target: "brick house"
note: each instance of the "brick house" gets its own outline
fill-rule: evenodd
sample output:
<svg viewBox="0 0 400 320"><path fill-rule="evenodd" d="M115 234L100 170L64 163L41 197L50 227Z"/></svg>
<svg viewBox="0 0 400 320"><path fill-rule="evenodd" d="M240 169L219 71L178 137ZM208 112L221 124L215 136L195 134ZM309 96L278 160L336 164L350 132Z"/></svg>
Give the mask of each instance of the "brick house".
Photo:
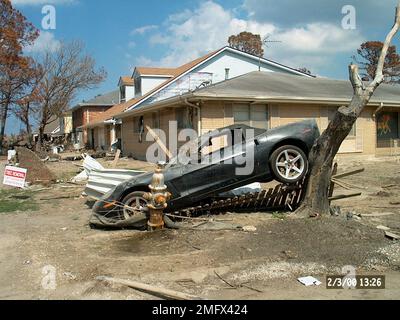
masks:
<svg viewBox="0 0 400 320"><path fill-rule="evenodd" d="M120 94L119 90L117 90L101 95L99 95L92 99L78 104L74 107L69 110L70 113L72 113L72 128L73 142L81 145L82 147L86 145L94 146L94 141L90 140L86 130L82 130L81 127L87 125L102 114L120 101Z"/></svg>

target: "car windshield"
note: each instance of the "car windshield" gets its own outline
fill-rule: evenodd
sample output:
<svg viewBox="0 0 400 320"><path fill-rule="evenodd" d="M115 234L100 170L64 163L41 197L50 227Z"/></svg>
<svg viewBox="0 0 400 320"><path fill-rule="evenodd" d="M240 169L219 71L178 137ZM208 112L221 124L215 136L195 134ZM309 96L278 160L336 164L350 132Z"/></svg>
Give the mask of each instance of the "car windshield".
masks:
<svg viewBox="0 0 400 320"><path fill-rule="evenodd" d="M245 137L242 128L232 128L228 127L210 132L203 135L192 141L187 142L179 148L178 155L171 159L169 165L171 166L183 163L182 162L182 158L189 159L189 163L197 163L205 157L218 152L223 153L228 148L237 144L241 144L245 141Z"/></svg>

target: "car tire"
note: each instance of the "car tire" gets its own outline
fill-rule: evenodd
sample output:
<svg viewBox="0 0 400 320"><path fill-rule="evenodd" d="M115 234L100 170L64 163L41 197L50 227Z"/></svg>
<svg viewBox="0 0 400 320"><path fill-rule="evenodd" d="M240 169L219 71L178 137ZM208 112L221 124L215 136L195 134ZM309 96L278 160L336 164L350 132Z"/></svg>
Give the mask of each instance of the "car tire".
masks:
<svg viewBox="0 0 400 320"><path fill-rule="evenodd" d="M122 218L126 220L136 215L136 212L129 209L131 207L135 208L135 209L139 210L147 206L148 201L144 199L144 196L145 192L141 191L134 191L125 196L122 201L121 201L124 206L124 208L122 208Z"/></svg>
<svg viewBox="0 0 400 320"><path fill-rule="evenodd" d="M280 182L288 184L292 184L296 183L300 181L304 178L308 171L309 166L308 159L306 155L303 150L296 146L290 145L285 145L275 150L270 157L270 166L276 180Z"/></svg>

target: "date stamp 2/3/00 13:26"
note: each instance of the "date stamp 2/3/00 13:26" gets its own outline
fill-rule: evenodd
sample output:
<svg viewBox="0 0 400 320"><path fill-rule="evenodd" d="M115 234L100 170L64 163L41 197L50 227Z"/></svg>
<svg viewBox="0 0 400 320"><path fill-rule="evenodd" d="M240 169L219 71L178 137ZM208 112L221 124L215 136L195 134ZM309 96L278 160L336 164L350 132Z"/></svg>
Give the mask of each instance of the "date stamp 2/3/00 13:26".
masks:
<svg viewBox="0 0 400 320"><path fill-rule="evenodd" d="M328 275L326 278L326 288L329 289L385 289L386 285L386 280L384 275L356 275L352 276L334 275Z"/></svg>

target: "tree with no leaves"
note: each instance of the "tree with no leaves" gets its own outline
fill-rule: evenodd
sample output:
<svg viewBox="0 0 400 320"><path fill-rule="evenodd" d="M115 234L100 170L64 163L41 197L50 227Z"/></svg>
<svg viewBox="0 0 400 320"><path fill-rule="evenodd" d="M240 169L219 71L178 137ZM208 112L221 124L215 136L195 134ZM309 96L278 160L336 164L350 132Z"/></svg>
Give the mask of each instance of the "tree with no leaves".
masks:
<svg viewBox="0 0 400 320"><path fill-rule="evenodd" d="M39 126L39 130L38 149L42 146L45 127L58 119L64 113L79 91L93 88L103 81L107 75L103 68L96 70L95 65L95 61L90 55L85 55L83 51L84 47L82 43L78 42L73 42L69 43L63 43L54 51L47 51L40 59L42 71L36 94L37 96L33 104L36 109L36 115Z"/></svg>
<svg viewBox="0 0 400 320"><path fill-rule="evenodd" d="M384 44L379 41L369 41L364 43L363 43L357 51L358 56L353 57L354 62L360 65L361 76L364 81L372 81L374 78L376 73L378 61ZM384 62L383 73L385 78L384 82L392 84L400 83L400 55L396 51L396 46L390 45Z"/></svg>
<svg viewBox="0 0 400 320"><path fill-rule="evenodd" d="M318 216L322 214L329 214L329 207L328 192L331 179L333 161L343 141L348 135L357 119L366 105L367 105L375 91L384 80L384 74L383 74L385 59L389 49L391 41L398 31L400 27L400 0L396 9L395 22L385 41L379 56L375 74L373 79L369 84L365 84L362 80L359 74L357 65L351 64L349 67L350 80L353 87L353 96L349 105L339 108L334 115L333 120L329 123L328 127L316 141L310 153L309 158L311 169L305 199L301 207L296 212L301 215Z"/></svg>
<svg viewBox="0 0 400 320"><path fill-rule="evenodd" d="M249 32L241 32L241 33L237 35L233 35L229 37L228 42L230 47L234 48L239 50L259 57L263 57L264 53L264 51L262 47L262 42L261 37L258 33L257 35Z"/></svg>
<svg viewBox="0 0 400 320"><path fill-rule="evenodd" d="M0 150L1 152L4 136L6 123L11 106L20 101L26 97L26 90L31 84L32 78L35 77L37 70L35 69L33 59L23 55L23 48L33 44L39 34L38 30L30 23L26 19L19 11L14 9L9 0L0 0Z"/></svg>

